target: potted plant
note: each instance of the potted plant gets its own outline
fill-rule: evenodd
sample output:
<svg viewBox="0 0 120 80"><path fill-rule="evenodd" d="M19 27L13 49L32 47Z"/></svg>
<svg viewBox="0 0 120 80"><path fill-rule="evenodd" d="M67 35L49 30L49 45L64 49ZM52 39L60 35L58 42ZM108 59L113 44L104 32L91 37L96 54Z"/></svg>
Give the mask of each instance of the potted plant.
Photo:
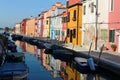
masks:
<svg viewBox="0 0 120 80"><path fill-rule="evenodd" d="M117 45L115 44L111 44L111 49L112 47L113 51L116 51Z"/></svg>

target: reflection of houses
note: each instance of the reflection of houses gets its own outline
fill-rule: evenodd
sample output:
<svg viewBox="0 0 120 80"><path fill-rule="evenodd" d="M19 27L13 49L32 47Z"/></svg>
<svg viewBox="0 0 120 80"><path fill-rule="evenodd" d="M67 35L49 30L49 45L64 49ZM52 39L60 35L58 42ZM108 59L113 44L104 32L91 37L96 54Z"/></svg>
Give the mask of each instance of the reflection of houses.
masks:
<svg viewBox="0 0 120 80"><path fill-rule="evenodd" d="M30 54L34 54L34 46L30 45L31 44L26 44L26 52L29 52Z"/></svg>
<svg viewBox="0 0 120 80"><path fill-rule="evenodd" d="M21 47L23 51L26 51L26 43L21 41L20 44Z"/></svg>
<svg viewBox="0 0 120 80"><path fill-rule="evenodd" d="M46 49L41 49L40 52L40 59L42 66L44 66L47 70L51 70L50 63L50 59L49 55L44 53L44 50Z"/></svg>
<svg viewBox="0 0 120 80"><path fill-rule="evenodd" d="M57 59L54 59L54 57L50 55L50 65L52 69L51 72L51 77L52 75L55 79L56 78L60 77L60 71L61 61Z"/></svg>
<svg viewBox="0 0 120 80"><path fill-rule="evenodd" d="M68 17L67 22L68 20L67 25L68 29L67 30L67 42L70 43L74 44L75 45L82 45L82 4L80 0L69 0L67 9L68 13Z"/></svg>
<svg viewBox="0 0 120 80"><path fill-rule="evenodd" d="M79 72L75 69L74 68L73 66L75 65L72 63L67 63L66 69L66 73L68 77L68 79L66 80L81 80L81 76Z"/></svg>

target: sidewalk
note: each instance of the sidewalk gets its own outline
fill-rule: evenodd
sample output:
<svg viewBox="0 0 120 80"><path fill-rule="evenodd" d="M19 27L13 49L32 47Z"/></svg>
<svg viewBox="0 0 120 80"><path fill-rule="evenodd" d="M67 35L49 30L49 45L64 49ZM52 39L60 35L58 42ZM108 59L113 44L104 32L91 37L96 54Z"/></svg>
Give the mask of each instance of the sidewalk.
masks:
<svg viewBox="0 0 120 80"><path fill-rule="evenodd" d="M66 48L74 50L78 52L81 51L89 51L89 49L88 49L83 46L82 47L77 45L72 46L74 45L70 43L68 44L66 44L62 47L66 47ZM107 53L110 54L115 55L118 56L116 55L120 56L120 53L116 52L111 52L113 51L105 50L107 51L103 51L103 53ZM90 50L92 51L99 52L97 53L101 52L98 50Z"/></svg>

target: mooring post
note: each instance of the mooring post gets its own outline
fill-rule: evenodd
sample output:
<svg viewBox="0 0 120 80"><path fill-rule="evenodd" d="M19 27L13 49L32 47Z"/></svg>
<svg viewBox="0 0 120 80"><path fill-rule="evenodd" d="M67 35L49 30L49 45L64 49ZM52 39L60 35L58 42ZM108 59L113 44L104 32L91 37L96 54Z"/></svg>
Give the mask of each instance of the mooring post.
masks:
<svg viewBox="0 0 120 80"><path fill-rule="evenodd" d="M104 49L104 44L103 44L100 50L100 51L97 64L99 64L101 55L102 55L103 47Z"/></svg>

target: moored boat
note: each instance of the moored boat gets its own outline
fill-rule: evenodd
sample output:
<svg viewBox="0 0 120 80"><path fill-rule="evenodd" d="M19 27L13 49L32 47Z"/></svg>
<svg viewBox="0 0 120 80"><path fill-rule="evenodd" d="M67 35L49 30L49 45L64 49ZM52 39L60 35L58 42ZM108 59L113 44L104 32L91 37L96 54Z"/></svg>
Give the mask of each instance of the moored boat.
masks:
<svg viewBox="0 0 120 80"><path fill-rule="evenodd" d="M95 72L97 67L97 66L92 59L93 58L85 59L87 58L75 57L74 59L76 63L75 69L76 67L76 69L85 73L90 72Z"/></svg>
<svg viewBox="0 0 120 80"><path fill-rule="evenodd" d="M0 80L19 80L23 79L27 77L29 71L27 65L23 62L19 62L15 63L4 63L0 68Z"/></svg>

